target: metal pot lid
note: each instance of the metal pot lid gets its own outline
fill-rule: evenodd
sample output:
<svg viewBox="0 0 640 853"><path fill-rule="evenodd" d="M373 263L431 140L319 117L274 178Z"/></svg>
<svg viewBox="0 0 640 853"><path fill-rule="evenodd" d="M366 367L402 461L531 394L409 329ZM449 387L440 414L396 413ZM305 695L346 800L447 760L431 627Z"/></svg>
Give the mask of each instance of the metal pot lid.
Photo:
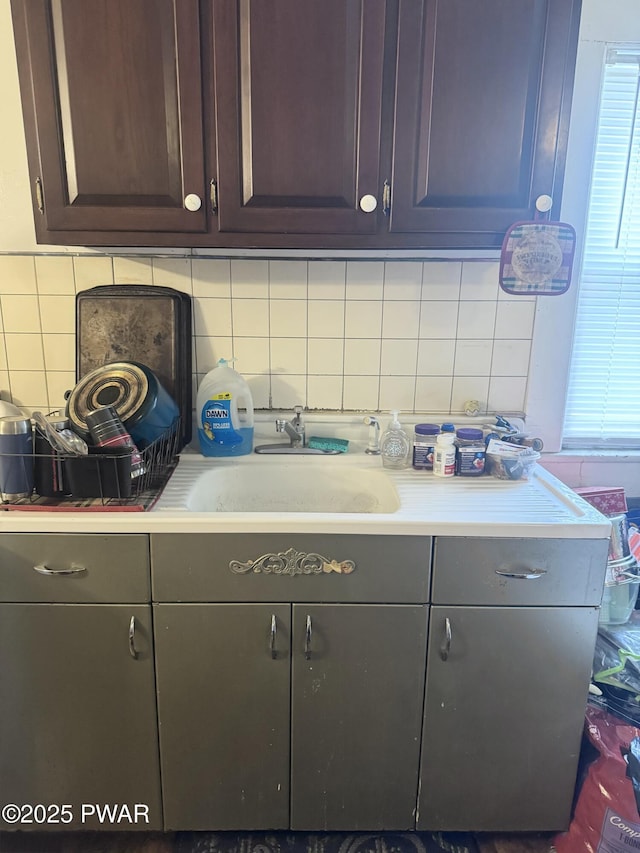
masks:
<svg viewBox="0 0 640 853"><path fill-rule="evenodd" d="M148 377L142 367L130 362L116 362L95 369L87 374L76 384L68 399L68 416L72 424L84 432L88 431L86 417L89 412L108 405L113 406L123 423L138 416L147 399L149 391Z"/></svg>

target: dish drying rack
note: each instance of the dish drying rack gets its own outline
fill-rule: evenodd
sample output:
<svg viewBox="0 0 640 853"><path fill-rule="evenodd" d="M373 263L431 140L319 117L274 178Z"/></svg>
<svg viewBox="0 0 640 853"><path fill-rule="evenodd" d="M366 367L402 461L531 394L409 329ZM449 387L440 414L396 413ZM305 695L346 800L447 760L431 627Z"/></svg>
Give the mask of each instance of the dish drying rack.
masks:
<svg viewBox="0 0 640 853"><path fill-rule="evenodd" d="M155 504L177 464L182 442L181 418L179 416L169 428L153 442L139 452L144 471L138 476L131 478L132 449L89 447L89 454L84 456L63 454L55 451L44 453L34 452L28 455L2 454L6 462L24 466L25 478L29 470L33 471L34 491L31 496L0 503L0 509L8 510L75 511L107 510L122 511L146 511ZM47 494L38 494L38 487Z"/></svg>

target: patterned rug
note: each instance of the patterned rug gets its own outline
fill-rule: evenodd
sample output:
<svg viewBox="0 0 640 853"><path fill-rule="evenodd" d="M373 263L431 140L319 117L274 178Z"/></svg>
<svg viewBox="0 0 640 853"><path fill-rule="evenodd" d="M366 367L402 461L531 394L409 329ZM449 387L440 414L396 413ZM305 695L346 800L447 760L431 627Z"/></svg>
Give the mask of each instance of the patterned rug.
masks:
<svg viewBox="0 0 640 853"><path fill-rule="evenodd" d="M471 835L464 833L330 833L283 833L186 832L175 834L174 853L443 853L478 853L478 848Z"/></svg>

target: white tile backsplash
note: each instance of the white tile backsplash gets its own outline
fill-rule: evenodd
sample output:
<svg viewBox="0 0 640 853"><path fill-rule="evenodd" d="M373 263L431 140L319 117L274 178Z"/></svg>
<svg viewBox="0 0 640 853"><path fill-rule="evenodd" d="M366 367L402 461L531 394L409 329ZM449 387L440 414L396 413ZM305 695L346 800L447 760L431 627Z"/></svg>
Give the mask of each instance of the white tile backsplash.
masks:
<svg viewBox="0 0 640 853"><path fill-rule="evenodd" d="M234 336L263 336L268 337L270 333L269 320L269 299L232 298L232 307L233 331Z"/></svg>
<svg viewBox="0 0 640 853"><path fill-rule="evenodd" d="M73 258L73 266L76 292L80 292L95 286L113 284L113 261L112 257L92 256L77 256ZM154 282L159 285L162 282Z"/></svg>
<svg viewBox="0 0 640 853"><path fill-rule="evenodd" d="M307 371L310 376L331 375L344 375L344 341L332 338L315 338L307 340Z"/></svg>
<svg viewBox="0 0 640 853"><path fill-rule="evenodd" d="M385 262L384 281L384 300L400 300L419 301L421 296L423 267L422 262Z"/></svg>
<svg viewBox="0 0 640 853"><path fill-rule="evenodd" d="M382 327L382 338L418 338L420 319L420 301L398 301L385 299L383 304Z"/></svg>
<svg viewBox="0 0 640 853"><path fill-rule="evenodd" d="M353 375L374 376L379 376L380 372L381 347L382 343L380 339L350 339L344 340L344 373Z"/></svg>
<svg viewBox="0 0 640 853"><path fill-rule="evenodd" d="M458 318L457 337L464 339L492 339L494 335L496 312L496 300L492 302L472 301L461 301Z"/></svg>
<svg viewBox="0 0 640 853"><path fill-rule="evenodd" d="M269 294L269 270L268 261L263 260L255 261L238 259L231 261L231 278L232 296L242 298L268 299Z"/></svg>
<svg viewBox="0 0 640 853"><path fill-rule="evenodd" d="M5 335L7 366L10 371L23 370L44 372L45 364L43 345L43 337L39 334L14 334L10 333Z"/></svg>
<svg viewBox="0 0 640 853"><path fill-rule="evenodd" d="M8 295L2 297L2 308L3 324L5 333L41 333L40 309L37 296Z"/></svg>
<svg viewBox="0 0 640 853"><path fill-rule="evenodd" d="M270 301L270 335L274 337L298 337L307 338L307 301L287 299L275 299Z"/></svg>
<svg viewBox="0 0 640 853"><path fill-rule="evenodd" d="M219 260L213 259L192 258L192 278L193 296L197 298L203 297L210 298L231 298L231 265L228 259Z"/></svg>
<svg viewBox="0 0 640 853"><path fill-rule="evenodd" d="M343 398L343 408L349 410L358 410L374 412L378 410L379 400L380 376L356 376L344 375Z"/></svg>
<svg viewBox="0 0 640 853"><path fill-rule="evenodd" d="M307 300L307 261L269 261L269 299L292 299Z"/></svg>
<svg viewBox="0 0 640 853"><path fill-rule="evenodd" d="M297 374L312 372L307 368L307 340L300 338L280 338L272 337L268 343L270 348L270 372Z"/></svg>
<svg viewBox="0 0 640 853"><path fill-rule="evenodd" d="M230 298L200 298L193 301L193 331L195 335L202 336L220 337L231 336L233 332L232 317L232 303Z"/></svg>
<svg viewBox="0 0 640 853"><path fill-rule="evenodd" d="M360 301L358 302L347 302L345 316L345 338L380 338L382 334L382 325L383 301Z"/></svg>
<svg viewBox="0 0 640 853"><path fill-rule="evenodd" d="M39 302L42 334L54 333L75 334L75 297L71 295L39 295Z"/></svg>
<svg viewBox="0 0 640 853"><path fill-rule="evenodd" d="M0 257L0 294L35 294L37 289L36 284L36 270L33 256L5 255Z"/></svg>
<svg viewBox="0 0 640 853"><path fill-rule="evenodd" d="M73 266L73 258L64 256L50 256L44 255L35 257L35 272L37 280L37 291L41 294L75 294L75 289ZM123 261L128 259L113 259ZM0 270L2 261L0 257ZM34 291L36 283L34 278ZM146 263L150 266L150 260ZM0 280L3 273L0 272Z"/></svg>
<svg viewBox="0 0 640 853"><path fill-rule="evenodd" d="M177 256L123 255L0 255L0 302L4 331L0 331L0 392L27 408L61 406L63 392L73 383L75 364L75 293L89 287L114 283L163 285L193 295L194 389L221 357L238 359L235 366L249 381L257 408L289 408L300 403L312 409L421 412L459 415L468 399L478 400L482 411L524 411L536 299L506 299L498 284L498 264L493 261L254 260Z"/></svg>
<svg viewBox="0 0 640 853"><path fill-rule="evenodd" d="M309 300L320 299L331 299L344 300L346 291L346 261L309 261L308 266L308 296Z"/></svg>
<svg viewBox="0 0 640 853"><path fill-rule="evenodd" d="M130 258L126 257L122 258L114 257L113 262L114 284L152 285L154 272L151 259L147 258ZM40 280L38 276L38 286L40 290Z"/></svg>
<svg viewBox="0 0 640 853"><path fill-rule="evenodd" d="M495 334L496 339L525 339L530 340L532 337L536 303L527 301L517 301L502 301L498 303L496 319Z"/></svg>

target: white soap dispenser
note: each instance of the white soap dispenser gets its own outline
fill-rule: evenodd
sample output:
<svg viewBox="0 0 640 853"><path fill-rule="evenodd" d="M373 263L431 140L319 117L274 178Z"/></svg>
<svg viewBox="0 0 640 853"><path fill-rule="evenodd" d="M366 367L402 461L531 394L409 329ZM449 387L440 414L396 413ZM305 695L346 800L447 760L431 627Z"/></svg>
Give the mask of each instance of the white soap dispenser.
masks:
<svg viewBox="0 0 640 853"><path fill-rule="evenodd" d="M387 468L398 469L406 468L409 462L411 446L410 440L407 434L402 427L398 419L399 411L391 411L392 419L381 439L380 445L383 467Z"/></svg>

